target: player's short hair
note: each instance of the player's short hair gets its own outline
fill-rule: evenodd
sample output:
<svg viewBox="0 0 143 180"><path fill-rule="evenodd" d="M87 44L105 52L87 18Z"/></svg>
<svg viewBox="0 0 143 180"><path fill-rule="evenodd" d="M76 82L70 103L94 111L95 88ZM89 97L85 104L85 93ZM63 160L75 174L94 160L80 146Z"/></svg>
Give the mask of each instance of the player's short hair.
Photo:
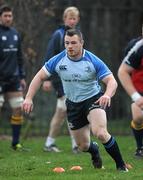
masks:
<svg viewBox="0 0 143 180"><path fill-rule="evenodd" d="M67 16L69 13L71 16L75 16L79 17L80 15L80 13L77 7L71 6L67 8L64 10L63 17L64 20Z"/></svg>
<svg viewBox="0 0 143 180"><path fill-rule="evenodd" d="M0 6L0 16L5 12L12 12L12 8L8 5L6 4L4 4Z"/></svg>
<svg viewBox="0 0 143 180"><path fill-rule="evenodd" d="M77 35L81 41L82 39L83 41L83 36L80 30L78 29L70 29L66 31L65 35L70 36L72 36Z"/></svg>

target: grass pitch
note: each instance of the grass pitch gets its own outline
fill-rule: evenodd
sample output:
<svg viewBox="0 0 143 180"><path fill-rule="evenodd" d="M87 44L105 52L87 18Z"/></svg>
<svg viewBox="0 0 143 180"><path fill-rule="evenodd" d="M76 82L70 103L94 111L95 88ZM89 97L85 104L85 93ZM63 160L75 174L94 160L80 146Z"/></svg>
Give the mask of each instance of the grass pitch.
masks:
<svg viewBox="0 0 143 180"><path fill-rule="evenodd" d="M64 136L57 139L57 143L63 151L60 153L43 152L43 146L46 138L32 138L25 141L24 145L32 150L28 152L16 152L10 148L10 140L0 140L0 180L125 180L123 179L132 180L143 180L143 159L137 159L133 156L135 148L134 139L130 136L121 136L115 137L118 143L122 152L124 158L127 163L131 164L133 168L127 173L117 172L115 168L115 164L111 158L106 152L102 144L98 142L103 160L103 164L105 169L100 170L94 169L91 163L90 159L90 155L87 153L81 153L77 155L74 155L71 150L70 138L68 136ZM59 167L59 166L64 168L66 172L60 173L56 173L52 171L55 167ZM80 171L72 171L69 169L73 166L81 166L83 169Z"/></svg>

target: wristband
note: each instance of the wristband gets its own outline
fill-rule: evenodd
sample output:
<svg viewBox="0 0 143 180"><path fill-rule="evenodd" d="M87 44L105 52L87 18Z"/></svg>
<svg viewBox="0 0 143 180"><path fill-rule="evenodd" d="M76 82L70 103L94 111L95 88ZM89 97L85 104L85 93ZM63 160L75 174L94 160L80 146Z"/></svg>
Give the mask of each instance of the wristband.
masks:
<svg viewBox="0 0 143 180"><path fill-rule="evenodd" d="M131 98L135 103L140 97L141 99L141 95L137 92L134 92L131 96Z"/></svg>

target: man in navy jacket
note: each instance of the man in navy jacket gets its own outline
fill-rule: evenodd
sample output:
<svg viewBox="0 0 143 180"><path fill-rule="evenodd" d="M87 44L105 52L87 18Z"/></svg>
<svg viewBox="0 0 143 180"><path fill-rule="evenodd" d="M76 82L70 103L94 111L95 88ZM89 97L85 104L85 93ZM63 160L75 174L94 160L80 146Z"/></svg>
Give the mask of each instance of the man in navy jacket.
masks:
<svg viewBox="0 0 143 180"><path fill-rule="evenodd" d="M23 118L21 109L21 105L23 101L23 91L26 87L25 76L25 72L23 66L24 61L23 59L21 47L21 43L20 36L16 29L15 29L11 26L13 22L13 14L12 9L8 6L7 5L3 5L0 9L0 62L0 109L1 109L6 98L8 101L12 110L12 114L10 119L12 130L12 147L15 151L23 148L19 142L21 126L23 121Z"/></svg>

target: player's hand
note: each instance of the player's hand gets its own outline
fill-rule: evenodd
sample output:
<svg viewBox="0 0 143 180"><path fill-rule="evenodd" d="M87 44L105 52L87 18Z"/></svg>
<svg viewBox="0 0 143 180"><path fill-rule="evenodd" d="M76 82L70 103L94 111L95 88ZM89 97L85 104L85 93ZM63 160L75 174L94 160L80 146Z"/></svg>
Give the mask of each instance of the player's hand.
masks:
<svg viewBox="0 0 143 180"><path fill-rule="evenodd" d="M106 107L110 107L111 103L111 97L107 95L104 95L100 97L95 103L99 103L100 106L104 109L106 109Z"/></svg>
<svg viewBox="0 0 143 180"><path fill-rule="evenodd" d="M42 89L45 91L51 91L52 89L52 85L51 81L47 80L48 81L44 81L43 84Z"/></svg>
<svg viewBox="0 0 143 180"><path fill-rule="evenodd" d="M22 105L22 109L25 113L29 114L33 109L33 101L30 99L25 99Z"/></svg>
<svg viewBox="0 0 143 180"><path fill-rule="evenodd" d="M135 104L140 108L143 110L143 96L141 96L136 102L135 100Z"/></svg>

